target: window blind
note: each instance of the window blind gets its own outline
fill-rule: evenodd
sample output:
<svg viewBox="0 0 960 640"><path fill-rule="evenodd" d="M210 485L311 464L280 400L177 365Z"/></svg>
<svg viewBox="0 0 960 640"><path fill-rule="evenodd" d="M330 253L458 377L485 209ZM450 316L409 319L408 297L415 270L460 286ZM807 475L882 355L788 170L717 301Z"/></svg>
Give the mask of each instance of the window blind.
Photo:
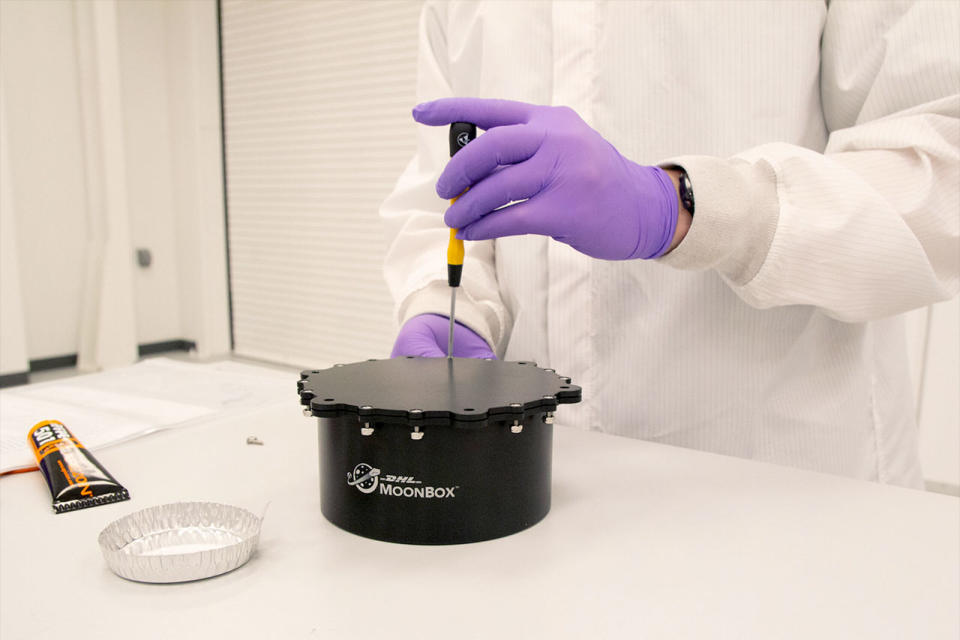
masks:
<svg viewBox="0 0 960 640"><path fill-rule="evenodd" d="M386 249L377 210L416 148L410 110L414 103L418 20L421 1L350 1L248 2L225 0L221 4L228 223L235 352L239 355L301 366L316 367L388 355L395 332L391 299L382 278L382 260Z"/></svg>

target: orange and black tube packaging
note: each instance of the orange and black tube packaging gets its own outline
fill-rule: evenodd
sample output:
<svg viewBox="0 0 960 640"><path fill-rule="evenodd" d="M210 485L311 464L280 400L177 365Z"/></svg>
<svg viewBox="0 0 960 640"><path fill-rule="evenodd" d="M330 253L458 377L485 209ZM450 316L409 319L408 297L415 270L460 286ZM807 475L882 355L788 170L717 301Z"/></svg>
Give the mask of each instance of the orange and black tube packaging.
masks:
<svg viewBox="0 0 960 640"><path fill-rule="evenodd" d="M129 492L110 474L105 470L91 453L79 442L62 422L55 420L46 420L36 424L29 432L28 440L34 452L39 468L45 478L53 498L53 509L57 514L130 499Z"/></svg>

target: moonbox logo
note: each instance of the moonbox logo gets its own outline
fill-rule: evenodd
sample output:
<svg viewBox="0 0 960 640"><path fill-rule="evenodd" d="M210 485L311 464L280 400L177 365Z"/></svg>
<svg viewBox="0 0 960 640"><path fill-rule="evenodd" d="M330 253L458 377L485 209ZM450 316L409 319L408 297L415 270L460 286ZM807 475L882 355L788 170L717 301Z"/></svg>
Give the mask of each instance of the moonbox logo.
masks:
<svg viewBox="0 0 960 640"><path fill-rule="evenodd" d="M354 467L353 471L347 473L347 485L355 487L362 493L368 494L377 492L381 495L408 498L438 499L455 498L455 492L459 485L446 487L424 486L422 481L416 479L412 476L402 476L386 474L382 474L381 470L366 463L360 463Z"/></svg>
<svg viewBox="0 0 960 640"><path fill-rule="evenodd" d="M364 462L355 466L354 470L347 473L347 482L348 486L354 486L363 493L371 493L375 491L378 485L380 470L372 467Z"/></svg>

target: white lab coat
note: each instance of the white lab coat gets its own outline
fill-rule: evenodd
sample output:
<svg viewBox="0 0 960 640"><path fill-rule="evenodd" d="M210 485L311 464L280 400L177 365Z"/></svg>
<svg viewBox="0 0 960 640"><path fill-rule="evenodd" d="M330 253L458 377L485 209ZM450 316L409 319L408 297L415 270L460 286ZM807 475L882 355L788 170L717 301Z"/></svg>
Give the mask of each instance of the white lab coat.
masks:
<svg viewBox="0 0 960 640"><path fill-rule="evenodd" d="M493 97L572 107L626 156L640 163L680 164L691 177L697 204L692 226L683 243L663 259L610 262L592 259L546 237L528 236L469 243L457 315L510 360L532 360L570 377L583 388L583 403L560 408L558 421L600 431L904 486L920 486L916 425L901 312L952 297L958 292L960 192L958 168L960 48L957 2L747 2L629 2L439 3L426 5L421 20L418 100L455 96ZM418 151L380 211L393 240L385 262L385 276L397 303L398 322L424 312L448 313L444 263L446 236L434 184L448 157L445 128L418 128Z"/></svg>

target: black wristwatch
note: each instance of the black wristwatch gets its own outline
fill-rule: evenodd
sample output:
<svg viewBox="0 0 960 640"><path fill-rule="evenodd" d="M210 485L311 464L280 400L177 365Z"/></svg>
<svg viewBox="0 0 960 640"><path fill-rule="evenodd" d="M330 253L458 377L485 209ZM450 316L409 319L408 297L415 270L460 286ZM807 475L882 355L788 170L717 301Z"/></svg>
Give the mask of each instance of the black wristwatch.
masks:
<svg viewBox="0 0 960 640"><path fill-rule="evenodd" d="M678 179L678 189L680 200L687 211L693 216L695 204L694 195L692 185L688 175L682 167L676 167L680 172Z"/></svg>

